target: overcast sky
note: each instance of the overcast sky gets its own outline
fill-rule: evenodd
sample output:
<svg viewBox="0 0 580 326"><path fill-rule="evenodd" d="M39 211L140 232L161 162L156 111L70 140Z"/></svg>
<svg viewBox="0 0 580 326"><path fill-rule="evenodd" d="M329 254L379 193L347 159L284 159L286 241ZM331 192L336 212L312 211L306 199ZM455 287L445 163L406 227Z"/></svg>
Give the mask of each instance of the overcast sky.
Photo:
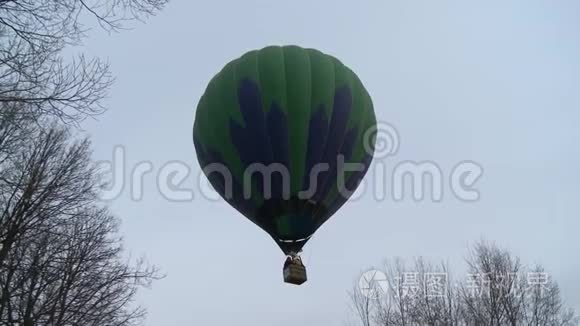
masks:
<svg viewBox="0 0 580 326"><path fill-rule="evenodd" d="M529 263L541 262L560 283L567 301L580 309L579 171L580 101L580 2L576 1L365 1L180 1L174 0L158 16L121 34L93 33L82 50L88 54L108 58L118 79L110 92L107 114L83 125L94 141L95 159L112 160L115 146L122 146L125 154L125 188L109 205L122 218L127 250L134 255L144 255L168 276L140 294L139 300L149 311L148 325L340 325L349 318L347 292L363 271L393 256L413 257L419 255L461 266L467 245L483 237L509 248ZM377 200L370 188L357 200L347 204L317 232L304 249L309 281L298 288L281 282L283 255L272 239L224 202L207 200L197 185L200 171L191 139L195 107L208 81L229 61L252 49L287 44L313 47L337 57L357 73L373 98L377 119L395 127L400 140L398 153L376 161L387 168L384 177L372 167L366 179L391 181L390 171L402 161L431 161L438 165L445 179L441 202L415 201L409 196L397 203L388 191L385 199ZM477 202L464 202L455 197L447 183L455 165L466 160L476 162L485 171L475 185L481 196ZM165 187L168 170L190 173L180 188L192 191L194 199L174 200L183 193ZM143 178L141 199L131 188L131 174L136 164L150 162L153 170ZM123 175L116 175L115 182L120 185Z"/></svg>

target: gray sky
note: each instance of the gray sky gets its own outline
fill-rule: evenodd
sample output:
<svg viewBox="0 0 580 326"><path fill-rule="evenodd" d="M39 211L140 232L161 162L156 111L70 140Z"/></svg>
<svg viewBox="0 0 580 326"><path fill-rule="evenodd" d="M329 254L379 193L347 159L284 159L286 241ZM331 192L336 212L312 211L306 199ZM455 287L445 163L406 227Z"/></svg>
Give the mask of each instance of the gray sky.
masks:
<svg viewBox="0 0 580 326"><path fill-rule="evenodd" d="M94 33L84 46L87 54L108 58L117 78L108 101L109 111L98 120L84 125L94 141L96 159L111 160L115 145L124 146L126 158L125 186L121 195L110 203L113 211L122 217L127 250L135 255L144 255L169 276L141 293L138 300L150 310L147 325L316 325L339 325L348 318L347 292L361 272L389 257L422 255L434 260L445 259L460 267L467 245L483 236L511 249L529 263L540 262L561 283L566 300L580 309L579 212L580 155L577 144L580 134L580 1L485 1L477 3L462 1L265 1L174 1L156 17L130 31L112 35ZM357 73L373 97L377 118L396 127L401 143L398 153L380 161L391 171L399 162L431 160L439 166L446 180L456 164L467 159L477 162L485 171L476 186L482 196L476 203L459 201L445 183L442 202L415 201L409 196L397 203L388 192L385 200L377 201L368 189L360 199L344 206L303 249L310 280L299 288L282 283L281 268L284 256L268 236L225 203L206 200L197 186L199 171L191 136L195 106L208 81L224 64L249 50L274 44L293 44L320 49L339 58ZM181 203L164 197L157 184L157 175L175 160L191 170L181 187L193 191L195 198ZM143 199L132 200L130 172L138 162L151 162L154 170L143 178ZM372 168L366 178L377 179Z"/></svg>

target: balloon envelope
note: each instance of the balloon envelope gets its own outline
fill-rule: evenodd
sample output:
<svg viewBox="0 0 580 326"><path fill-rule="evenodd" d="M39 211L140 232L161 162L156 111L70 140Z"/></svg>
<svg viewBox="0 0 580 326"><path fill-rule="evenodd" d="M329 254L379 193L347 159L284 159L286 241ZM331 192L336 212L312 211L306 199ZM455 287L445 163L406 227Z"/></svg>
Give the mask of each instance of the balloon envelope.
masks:
<svg viewBox="0 0 580 326"><path fill-rule="evenodd" d="M371 98L356 74L334 57L313 49L307 49L296 46L272 46L252 51L227 64L209 83L198 104L193 131L193 139L199 163L214 189L234 208L269 234L286 254L298 253L314 232L344 204L366 173L373 156L376 121Z"/></svg>

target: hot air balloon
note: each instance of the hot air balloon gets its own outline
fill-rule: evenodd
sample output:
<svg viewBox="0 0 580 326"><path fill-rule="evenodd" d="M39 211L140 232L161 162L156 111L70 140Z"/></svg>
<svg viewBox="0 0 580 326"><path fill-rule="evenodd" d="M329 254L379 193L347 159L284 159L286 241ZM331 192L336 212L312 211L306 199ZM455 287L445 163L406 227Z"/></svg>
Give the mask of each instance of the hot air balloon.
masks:
<svg viewBox="0 0 580 326"><path fill-rule="evenodd" d="M306 272L299 255L303 247L313 235L347 200L359 184L368 169L373 157L375 141L376 121L371 98L356 74L334 57L314 49L290 46L271 46L248 52L227 64L210 81L198 104L193 129L193 140L199 164L213 187L229 204L271 236L287 257L284 269L284 281L299 285L306 281Z"/></svg>

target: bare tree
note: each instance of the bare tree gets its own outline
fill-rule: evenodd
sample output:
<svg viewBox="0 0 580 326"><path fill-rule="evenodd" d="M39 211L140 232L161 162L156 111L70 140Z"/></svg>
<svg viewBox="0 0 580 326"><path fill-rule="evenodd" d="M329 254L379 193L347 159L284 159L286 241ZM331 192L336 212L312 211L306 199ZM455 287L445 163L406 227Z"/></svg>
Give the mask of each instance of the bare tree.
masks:
<svg viewBox="0 0 580 326"><path fill-rule="evenodd" d="M442 263L435 266L419 256L410 267L400 258L385 263L385 273L387 277L388 290L384 296L372 300L374 322L378 325L456 325L458 312L456 294L451 285L452 281L449 277L447 263Z"/></svg>
<svg viewBox="0 0 580 326"><path fill-rule="evenodd" d="M11 324L19 321L28 320L37 325L135 325L142 321L145 311L131 304L139 287L146 286L157 277L155 269L145 265L139 260L135 266L125 263L121 256L120 240L117 236L117 220L104 209L89 208L54 223L49 230L40 230L29 237L22 238L10 255L7 267L9 278L3 279L0 275L0 280L7 296L0 307L0 322Z"/></svg>
<svg viewBox="0 0 580 326"><path fill-rule="evenodd" d="M404 283L406 282L405 276L407 272L407 268L404 260L400 258L396 258L393 264L386 262L385 265L387 272L387 277L389 288L388 295L383 302L387 303L387 309L380 309L378 317L382 325L393 325L397 324L402 325L408 325L410 321L409 312L410 310L412 294L410 294ZM392 305L392 307L388 307L388 305ZM410 291L414 291L412 288Z"/></svg>
<svg viewBox="0 0 580 326"><path fill-rule="evenodd" d="M52 125L48 128L38 130L36 134L28 135L26 144L22 146L18 152L6 158L6 162L2 166L3 178L0 182L0 239L2 246L0 250L0 266L15 243L30 230L40 227L47 220L56 216L67 214L96 200L99 180L90 160L89 140L83 140L68 144L69 134L65 129Z"/></svg>
<svg viewBox="0 0 580 326"><path fill-rule="evenodd" d="M578 321L573 311L565 307L557 284L540 264L530 270L520 263L520 259L505 249L500 248L493 244L481 240L473 248L467 262L471 278L469 284L464 284L462 288L462 301L466 320L491 325L533 325L538 326L577 325ZM476 289L475 294L467 288Z"/></svg>
<svg viewBox="0 0 580 326"><path fill-rule="evenodd" d="M470 319L490 325L516 325L523 315L524 295L521 275L523 268L518 257L514 257L506 250L482 241L476 244L467 259L468 269L468 283L463 285L461 293L464 304L464 311Z"/></svg>
<svg viewBox="0 0 580 326"><path fill-rule="evenodd" d="M124 260L120 239L117 232L118 220L99 204L100 176L90 159L90 143L86 140L75 140L66 128L53 123L43 127L32 121L0 125L0 134L5 144L17 144L5 152L0 169L0 244L0 324L51 325L136 325L144 315L144 310L131 306L136 291L158 277L156 270L140 260L136 262Z"/></svg>
<svg viewBox="0 0 580 326"><path fill-rule="evenodd" d="M447 264L434 265L421 258L417 258L410 268L400 257L386 264L385 268L390 290L382 297L370 302L373 325L453 325L479 325L502 326L506 325L553 326L565 326L580 325L580 319L571 308L567 308L563 301L558 285L544 270L542 266L537 266L532 269L525 268L518 257L491 243L480 241L473 246L466 260L468 273L467 277L455 286L452 275ZM352 301L356 301L360 307L365 302L360 295L350 295ZM445 289L441 293L441 285Z"/></svg>
<svg viewBox="0 0 580 326"><path fill-rule="evenodd" d="M370 288L366 289L367 293L366 295L361 292L357 282L357 285L349 292L349 296L351 301L351 307L355 314L357 319L362 326L371 326L372 322L374 308L374 296L367 294L372 292L377 291L376 284L371 283L369 284Z"/></svg>
<svg viewBox="0 0 580 326"><path fill-rule="evenodd" d="M525 306L523 310L523 318L525 325L536 326L544 325L551 326L558 326L577 325L580 321L575 315L572 309L565 307L558 285L549 275L541 265L536 266L527 273L528 282L526 294Z"/></svg>
<svg viewBox="0 0 580 326"><path fill-rule="evenodd" d="M70 61L64 59L63 50L69 45L79 45L85 36L88 28L82 21L89 22L86 18L93 17L99 25L109 31L116 31L123 28L123 21L141 19L158 12L169 0L49 0L45 1L27 0L0 0L0 103L20 103L21 114L37 117L48 114L67 122L77 122L87 117L102 113L104 109L102 101L113 80L110 73L108 64L98 59L87 59L82 55Z"/></svg>
<svg viewBox="0 0 580 326"><path fill-rule="evenodd" d="M121 30L127 20L141 20L161 9L169 0L0 0L0 325L67 325L137 325L142 319L145 311L132 305L136 291L158 277L156 270L141 261L124 261L120 239L117 234L118 220L97 202L101 179L90 160L90 143L87 139L75 140L69 128L58 123L78 123L85 118L104 112L102 101L113 80L107 63L97 59L87 59L81 55L68 61L63 52L69 46L81 45L92 19L108 32Z"/></svg>

